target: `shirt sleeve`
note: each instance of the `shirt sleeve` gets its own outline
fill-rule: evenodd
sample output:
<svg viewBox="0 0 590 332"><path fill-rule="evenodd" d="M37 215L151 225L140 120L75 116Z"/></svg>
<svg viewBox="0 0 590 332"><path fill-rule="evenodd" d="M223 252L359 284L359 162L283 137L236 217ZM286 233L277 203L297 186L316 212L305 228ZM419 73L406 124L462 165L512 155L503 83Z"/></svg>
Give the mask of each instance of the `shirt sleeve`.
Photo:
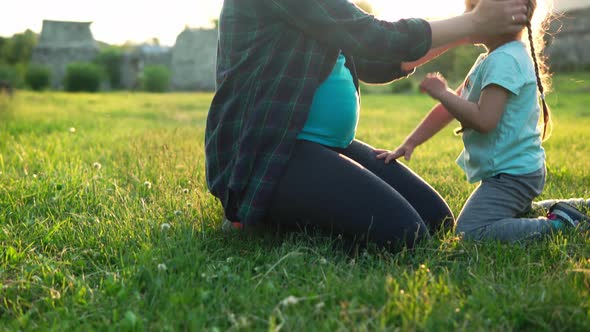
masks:
<svg viewBox="0 0 590 332"><path fill-rule="evenodd" d="M421 19L406 19L395 22L390 22L379 20L363 11L347 0L262 0L264 10L272 15L276 16L330 47L340 49L353 56L370 60L388 61L394 63L413 61L422 57L431 49L432 35L430 24L426 21Z"/></svg>
<svg viewBox="0 0 590 332"><path fill-rule="evenodd" d="M526 82L525 78L521 71L518 61L511 55L503 52L495 53L493 51L486 60L485 67L483 67L482 80L481 88L483 89L492 84L497 85L509 91L514 95L518 95Z"/></svg>
<svg viewBox="0 0 590 332"><path fill-rule="evenodd" d="M354 58L355 67L357 72L358 79L369 84L383 84L392 82L392 81L407 77L414 73L415 69L410 71L405 71L401 69L401 63L390 62L386 61L373 61L360 58Z"/></svg>

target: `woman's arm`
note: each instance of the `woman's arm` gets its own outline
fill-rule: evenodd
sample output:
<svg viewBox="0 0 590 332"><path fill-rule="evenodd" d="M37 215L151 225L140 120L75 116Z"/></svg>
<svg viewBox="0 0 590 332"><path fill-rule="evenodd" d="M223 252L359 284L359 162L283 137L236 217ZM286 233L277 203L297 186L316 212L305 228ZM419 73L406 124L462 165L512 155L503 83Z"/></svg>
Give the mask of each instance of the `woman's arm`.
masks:
<svg viewBox="0 0 590 332"><path fill-rule="evenodd" d="M412 62L403 62L401 67L403 71L410 71L434 59L443 54L450 49L468 42L469 37L473 35L481 35L507 33L515 33L522 30L523 25L526 21L526 9L525 2L517 2L502 0L481 0L474 9L459 16L444 20L430 22L432 33L432 48L424 57Z"/></svg>
<svg viewBox="0 0 590 332"><path fill-rule="evenodd" d="M443 106L466 128L470 128L484 134L489 132L495 129L503 114L509 95L509 91L497 85L493 84L486 86L481 93L479 103L474 103L461 98L447 88L445 80L439 75L434 75L430 74L421 84L421 89L427 93L432 97L440 101Z"/></svg>
<svg viewBox="0 0 590 332"><path fill-rule="evenodd" d="M260 11L281 20L287 24L303 32L308 36L322 43L324 47L339 50L352 57L365 59L369 61L381 61L399 64L403 61L413 61L425 55L431 46L431 32L429 23L421 19L408 19L391 22L380 20L362 10L347 0L257 0Z"/></svg>
<svg viewBox="0 0 590 332"><path fill-rule="evenodd" d="M415 61L411 62L402 62L401 67L402 71L406 72L410 72L424 64L429 62L445 53L449 50L460 45L468 43L468 38L464 38L464 39L456 41L440 47L433 48L423 57Z"/></svg>
<svg viewBox="0 0 590 332"><path fill-rule="evenodd" d="M516 33L522 30L523 26L527 21L527 0L480 0L474 10L452 18L436 21L431 21L430 24L432 31L432 48L441 47L473 35L496 35L506 33Z"/></svg>

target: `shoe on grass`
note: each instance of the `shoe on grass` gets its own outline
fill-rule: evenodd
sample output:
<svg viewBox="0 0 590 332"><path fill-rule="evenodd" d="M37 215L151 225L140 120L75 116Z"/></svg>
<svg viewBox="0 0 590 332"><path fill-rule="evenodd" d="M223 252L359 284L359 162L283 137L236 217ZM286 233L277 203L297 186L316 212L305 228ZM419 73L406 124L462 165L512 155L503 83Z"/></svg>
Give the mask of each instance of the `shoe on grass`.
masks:
<svg viewBox="0 0 590 332"><path fill-rule="evenodd" d="M562 202L558 202L549 207L549 219L557 219L563 221L567 225L575 228L579 226L582 222L586 223L590 223L590 218L586 215L574 207L566 203Z"/></svg>
<svg viewBox="0 0 590 332"><path fill-rule="evenodd" d="M547 211L554 205L559 202L567 204L577 209L586 209L590 210L590 199L580 198L571 198L569 199L551 199L534 202L532 204L532 209L543 209Z"/></svg>
<svg viewBox="0 0 590 332"><path fill-rule="evenodd" d="M222 224L222 231L225 232L231 232L241 230L243 229L243 225L241 223L237 222L232 222L226 218L224 217Z"/></svg>

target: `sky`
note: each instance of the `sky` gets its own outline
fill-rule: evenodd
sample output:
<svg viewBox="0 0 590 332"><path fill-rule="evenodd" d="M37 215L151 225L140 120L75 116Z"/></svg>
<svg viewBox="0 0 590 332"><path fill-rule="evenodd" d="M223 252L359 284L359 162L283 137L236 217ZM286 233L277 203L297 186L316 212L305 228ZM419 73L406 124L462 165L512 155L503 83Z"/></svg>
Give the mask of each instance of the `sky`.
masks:
<svg viewBox="0 0 590 332"><path fill-rule="evenodd" d="M163 45L173 45L178 34L187 26L192 28L210 27L212 20L218 16L224 0L174 0L158 1L136 0L100 0L96 1L72 0L18 0L2 6L0 13L0 36L8 37L16 33L29 29L40 33L43 19L74 21L92 21L91 29L96 40L114 44L122 44L128 41L140 43L157 37ZM368 0L380 18L394 20L405 17L444 17L461 13L464 0L423 0L419 1L395 0ZM590 7L590 0L556 0L556 7L560 9L586 5Z"/></svg>

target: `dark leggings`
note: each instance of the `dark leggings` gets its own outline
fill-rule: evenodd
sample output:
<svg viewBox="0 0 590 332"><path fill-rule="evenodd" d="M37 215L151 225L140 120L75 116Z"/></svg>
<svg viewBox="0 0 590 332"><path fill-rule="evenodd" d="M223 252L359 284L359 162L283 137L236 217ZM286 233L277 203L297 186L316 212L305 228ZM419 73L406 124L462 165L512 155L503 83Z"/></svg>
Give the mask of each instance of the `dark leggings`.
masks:
<svg viewBox="0 0 590 332"><path fill-rule="evenodd" d="M333 149L313 142L298 140L291 158L274 194L268 216L268 221L284 229L302 229L311 226L335 235L342 235L359 243L370 241L382 247L393 248L402 245L412 247L416 241L429 236L429 232L437 231L444 222L452 224L454 219L449 207L439 194L421 178L401 163L393 162L387 165L381 160L377 159L375 149L359 141L354 141L347 149Z"/></svg>

